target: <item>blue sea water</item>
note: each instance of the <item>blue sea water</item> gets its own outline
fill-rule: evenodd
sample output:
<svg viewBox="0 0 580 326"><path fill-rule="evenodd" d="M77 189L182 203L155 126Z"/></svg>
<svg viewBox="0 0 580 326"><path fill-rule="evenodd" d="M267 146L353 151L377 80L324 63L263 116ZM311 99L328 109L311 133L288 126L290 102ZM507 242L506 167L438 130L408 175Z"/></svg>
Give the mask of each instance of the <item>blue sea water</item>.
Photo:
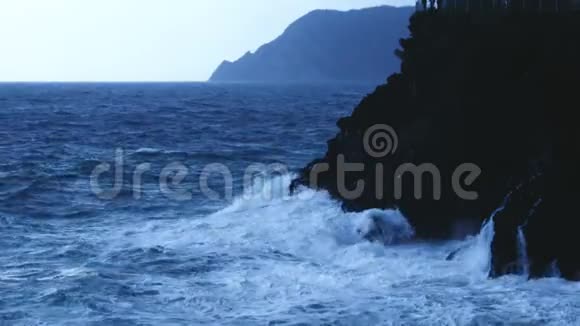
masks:
<svg viewBox="0 0 580 326"><path fill-rule="evenodd" d="M388 246L366 243L357 232L377 212L345 213L326 193L303 189L292 196L287 189L294 173L311 160L324 154L327 140L337 132L336 119L349 114L373 85L283 85L139 84L0 84L0 325L395 325L580 324L580 285L553 278L527 282L525 275L488 280L490 228L484 228L481 234L462 241L439 243L416 243ZM455 261L444 260L451 251L467 246ZM383 211L384 218L400 217L397 211ZM268 173L271 166L284 167L276 173Z"/></svg>

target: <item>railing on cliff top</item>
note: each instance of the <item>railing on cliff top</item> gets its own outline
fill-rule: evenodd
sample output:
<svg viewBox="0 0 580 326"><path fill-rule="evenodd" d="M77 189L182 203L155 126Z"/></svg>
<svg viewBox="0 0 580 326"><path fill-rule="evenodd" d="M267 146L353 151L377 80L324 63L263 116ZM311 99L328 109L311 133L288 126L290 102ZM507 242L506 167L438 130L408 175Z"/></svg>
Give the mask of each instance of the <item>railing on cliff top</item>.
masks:
<svg viewBox="0 0 580 326"><path fill-rule="evenodd" d="M554 13L565 12L580 10L580 0L418 0L416 4L416 10L419 11L437 10L442 9L448 11L478 12L485 11L501 11L510 10L515 11L538 12Z"/></svg>

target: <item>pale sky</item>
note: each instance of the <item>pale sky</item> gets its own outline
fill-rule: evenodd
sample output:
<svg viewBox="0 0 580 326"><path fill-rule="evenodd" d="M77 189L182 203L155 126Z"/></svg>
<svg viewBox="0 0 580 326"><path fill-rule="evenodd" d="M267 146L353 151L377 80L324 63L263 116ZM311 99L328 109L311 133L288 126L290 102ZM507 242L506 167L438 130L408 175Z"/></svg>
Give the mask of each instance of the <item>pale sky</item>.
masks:
<svg viewBox="0 0 580 326"><path fill-rule="evenodd" d="M413 4L408 0L0 0L0 81L205 81L223 59L235 60L249 50L254 51L261 45L279 36L290 23L313 9L338 9L343 10L389 4L396 6Z"/></svg>

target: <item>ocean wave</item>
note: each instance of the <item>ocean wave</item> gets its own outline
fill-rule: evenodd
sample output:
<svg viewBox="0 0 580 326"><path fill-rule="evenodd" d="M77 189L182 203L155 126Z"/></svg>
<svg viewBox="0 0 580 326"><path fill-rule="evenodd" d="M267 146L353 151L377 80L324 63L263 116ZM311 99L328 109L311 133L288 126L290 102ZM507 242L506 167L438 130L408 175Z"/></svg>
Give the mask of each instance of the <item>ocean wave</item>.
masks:
<svg viewBox="0 0 580 326"><path fill-rule="evenodd" d="M326 192L303 188L292 195L287 191L292 174L264 178L231 201L212 201L198 193L196 183L182 182L193 194L191 201L174 201L161 194L158 170L170 162L182 162L196 173L204 164L221 163L231 168L236 187L248 163L284 162L293 171L324 152L324 145L311 139L328 139L336 133L335 120L350 113L368 86L349 99L350 91L307 89L307 97L300 89L291 95L262 86L243 89L184 84L175 86L73 85L46 93L52 104L31 106L21 99L32 96L48 86L6 86L1 90L11 99L0 115L6 121L0 161L0 222L3 269L0 273L0 320L15 324L187 324L300 324L458 324L462 325L510 322L525 324L578 324L580 308L577 298L580 286L557 279L532 280L519 275L488 280L489 234L476 235L464 241L424 242L413 238L403 215L394 210L347 212ZM114 185L115 148L124 148L124 171L121 192L115 200L100 200L90 191L90 177L95 167L103 162L111 164L111 171L102 174L103 189ZM143 175L142 199L133 197L133 166L151 162L153 170ZM70 123L90 123L90 129L77 126L61 130L62 114L53 112L55 107L70 111ZM364 237L379 219L382 233L377 242ZM445 258L459 248L453 260Z"/></svg>
<svg viewBox="0 0 580 326"><path fill-rule="evenodd" d="M395 210L370 210L357 213L344 212L339 204L325 192L304 189L291 196L288 190L294 175L280 175L257 183L227 206L208 216L190 221L182 221L170 228L156 228L153 236L151 227L132 233L138 244L159 245L176 248L197 247L201 245L208 250L215 247L226 247L240 255L248 251L258 253L263 250L266 255L272 255L272 259L279 259L281 254L304 262L309 261L318 264L342 264L342 268L347 268L352 264L369 263L378 257L387 257L405 261L407 272L423 274L430 263L436 256L437 265L447 265L446 270L452 274L477 273L480 278L486 278L489 271L481 266L488 266L490 239L484 228L481 236L458 243L454 242L441 244L413 241L413 230L401 213ZM382 239L376 243L368 241L365 236L378 220L382 223ZM471 251L465 250L456 261L446 261L445 257L458 246L470 246ZM415 253L404 258L404 253L410 251ZM374 261L378 265L384 265L385 261ZM422 260L420 256L429 257L428 261Z"/></svg>

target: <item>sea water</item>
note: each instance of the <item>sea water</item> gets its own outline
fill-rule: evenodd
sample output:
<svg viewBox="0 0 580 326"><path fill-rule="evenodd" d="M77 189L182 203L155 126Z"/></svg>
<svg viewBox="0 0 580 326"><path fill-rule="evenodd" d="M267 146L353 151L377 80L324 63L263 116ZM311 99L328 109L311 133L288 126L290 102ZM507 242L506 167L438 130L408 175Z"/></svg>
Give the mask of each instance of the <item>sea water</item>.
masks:
<svg viewBox="0 0 580 326"><path fill-rule="evenodd" d="M326 141L337 133L336 119L349 114L373 85L285 85L129 84L2 84L0 92L0 325L452 325L531 324L575 325L580 323L580 285L555 278L528 281L526 275L489 279L490 245L493 238L493 218L482 229L481 233L457 242L406 242L386 246L365 241L357 231L369 223L370 215L401 221L405 218L397 211L346 212L326 193L303 188L291 196L287 187L298 169L326 152ZM288 168L276 174L260 174L258 169L275 164ZM178 183L159 180L164 174L169 180L180 172L168 167L181 167L184 179ZM108 198L95 193L96 189L115 189ZM451 262L444 259L458 248L463 248ZM102 175L94 172L99 168L108 168ZM250 165L255 173L246 178Z"/></svg>

